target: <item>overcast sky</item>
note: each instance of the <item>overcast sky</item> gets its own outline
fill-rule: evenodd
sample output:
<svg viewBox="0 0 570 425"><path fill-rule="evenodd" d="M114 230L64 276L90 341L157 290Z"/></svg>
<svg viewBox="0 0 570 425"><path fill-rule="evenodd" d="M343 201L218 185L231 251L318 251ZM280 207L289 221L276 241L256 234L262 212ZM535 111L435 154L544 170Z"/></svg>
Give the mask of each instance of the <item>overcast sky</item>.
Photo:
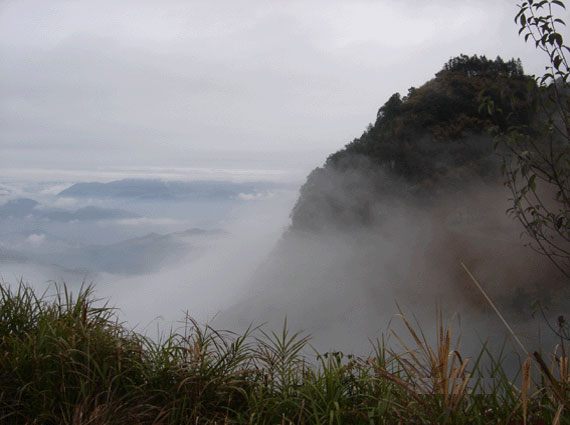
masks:
<svg viewBox="0 0 570 425"><path fill-rule="evenodd" d="M322 163L326 156L360 135L389 96L397 91L406 94L409 86L419 86L434 75L448 59L461 53L522 58L527 73L541 73L544 59L520 38L513 20L518 2L509 0L397 0L204 0L106 1L0 0L0 170L35 168L174 167L290 167L311 168Z"/></svg>

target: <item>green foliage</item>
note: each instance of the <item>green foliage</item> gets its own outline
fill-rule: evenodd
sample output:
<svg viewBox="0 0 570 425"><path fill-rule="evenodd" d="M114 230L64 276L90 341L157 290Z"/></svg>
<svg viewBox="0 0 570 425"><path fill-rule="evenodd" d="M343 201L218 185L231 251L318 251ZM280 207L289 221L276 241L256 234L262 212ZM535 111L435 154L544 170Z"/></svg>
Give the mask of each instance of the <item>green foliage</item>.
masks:
<svg viewBox="0 0 570 425"><path fill-rule="evenodd" d="M545 74L536 78L540 88L538 99L540 122L529 131L529 123L515 124L499 132L498 146L505 150L502 170L512 194L513 207L508 211L520 221L531 242L532 247L548 257L566 276L570 277L570 85L570 70L566 55L570 49L564 42L561 30L565 25L564 21L556 15L565 9L563 2L552 0L534 1L530 0L521 3L515 21L520 27L519 34L524 34L525 41L533 40L536 47L548 56ZM504 112L497 110L496 116Z"/></svg>
<svg viewBox="0 0 570 425"><path fill-rule="evenodd" d="M293 230L317 231L321 223L336 224L341 228L369 224L371 205L381 199L389 203L393 194L400 199L408 197L425 200L442 191L453 191L475 182L500 182L499 160L493 148L494 142L489 130L505 131L511 127L527 125L526 134L530 132L538 118L535 108L536 84L533 78L524 75L519 60L489 60L482 56L460 56L450 60L434 78L418 88L411 87L404 98L396 93L379 109L376 120L362 135L328 158L325 165L311 173L301 191L301 195L292 213ZM356 182L352 170L361 174L365 181ZM502 113L489 114L482 104ZM366 186L369 192L363 193L362 186ZM336 179L335 175L342 174L342 178ZM392 193L398 186L398 194Z"/></svg>
<svg viewBox="0 0 570 425"><path fill-rule="evenodd" d="M483 57L462 55L449 61L435 78L419 88L411 88L408 95L402 99L397 92L379 109L376 122L359 138L348 144L345 149L330 156L326 165L340 165L343 159L354 154L365 155L378 164L389 168L391 172L413 182L436 178L445 178L448 169L467 164L477 167L477 161L492 154L490 138L474 146L465 142L465 135L485 135L490 127L504 128L529 122L533 117L532 105L533 99L527 88L533 82L531 78L524 75L519 61L511 60L505 63L500 57L493 61ZM480 107L482 90L489 101L505 112L503 116L491 116L481 113ZM443 167L438 167L438 157L450 156Z"/></svg>
<svg viewBox="0 0 570 425"><path fill-rule="evenodd" d="M523 76L524 74L523 68L520 59L516 60L512 59L505 63L499 56L496 60L489 60L484 56L480 56L475 55L471 57L465 55L461 55L451 59L444 65L444 70L448 71L465 73L465 75L474 76L488 74L496 75L497 74L506 74L510 76L514 75Z"/></svg>
<svg viewBox="0 0 570 425"><path fill-rule="evenodd" d="M127 412L129 407L124 405L123 399L127 394L132 401L137 400L144 383L144 377L140 372L140 366L144 356L138 338L116 323L112 309L105 306L95 307L91 287L83 287L76 297L64 287L50 303L44 297L38 297L30 288L20 284L14 292L7 286L0 286L0 417L9 417L13 423L59 423L63 420L70 422L84 409L89 409L96 405L105 407L104 416L110 419L116 409L120 408Z"/></svg>
<svg viewBox="0 0 570 425"><path fill-rule="evenodd" d="M566 408L570 394L567 346L553 358L553 366L546 371L536 368L532 382L526 380L530 392L525 399L515 381L510 381L503 368L504 357L493 358L485 344L474 363L461 356L458 343L452 344L451 322L444 326L442 316L438 315L438 334L433 343L400 313L409 333L407 337L393 333L401 343L401 351L387 348L384 339L378 340L370 356L358 357L337 352L310 355L309 338L288 330L286 323L280 333L251 328L242 335L221 332L187 319L183 328L154 341L128 330L116 321L113 310L92 299L92 288L85 287L74 297L66 287L61 288L55 297L39 296L22 283L13 290L3 283L0 287L0 422L10 424L368 424L418 423L437 424L499 424L522 423L524 416L529 424L554 423L557 414L561 425L570 424ZM480 367L483 357L490 366L487 370Z"/></svg>

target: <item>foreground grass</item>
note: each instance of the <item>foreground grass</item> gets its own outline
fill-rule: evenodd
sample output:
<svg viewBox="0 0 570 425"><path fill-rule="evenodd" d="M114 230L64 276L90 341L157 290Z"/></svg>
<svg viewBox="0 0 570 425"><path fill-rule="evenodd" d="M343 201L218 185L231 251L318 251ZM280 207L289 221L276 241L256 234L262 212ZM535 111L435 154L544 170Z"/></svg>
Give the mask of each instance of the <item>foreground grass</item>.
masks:
<svg viewBox="0 0 570 425"><path fill-rule="evenodd" d="M113 310L94 300L91 287L86 287L74 296L63 286L56 297L39 296L30 288L21 284L12 289L0 284L0 423L31 424L464 424L570 424L570 383L567 347L562 343L550 358L536 353L521 361L521 374L512 383L507 377L500 358L493 358L485 345L477 359L464 359L452 343L451 322L445 325L440 314L437 319L437 338L433 344L402 315L409 335L399 339L404 351L396 354L379 341L370 357L357 358L337 352L306 356L310 349L308 338L290 332L285 325L279 334L254 328L241 335L217 331L189 320L180 332L172 332L156 342L130 330L118 322ZM491 367L480 367L483 357Z"/></svg>

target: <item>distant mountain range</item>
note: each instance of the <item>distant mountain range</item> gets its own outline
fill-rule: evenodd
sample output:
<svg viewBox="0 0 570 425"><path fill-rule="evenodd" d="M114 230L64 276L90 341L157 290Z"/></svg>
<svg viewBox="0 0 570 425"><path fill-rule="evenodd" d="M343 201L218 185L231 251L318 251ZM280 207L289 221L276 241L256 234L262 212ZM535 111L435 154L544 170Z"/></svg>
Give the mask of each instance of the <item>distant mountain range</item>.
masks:
<svg viewBox="0 0 570 425"><path fill-rule="evenodd" d="M209 199L213 200L228 199L237 199L242 195L252 195L276 189L286 187L282 184L267 182L240 183L213 181L198 181L188 182L141 179L124 179L107 183L91 182L75 184L59 193L58 196L79 198L83 197L96 198L122 198L146 200Z"/></svg>
<svg viewBox="0 0 570 425"><path fill-rule="evenodd" d="M105 220L116 219L137 218L141 216L131 212L119 209L114 209L91 206L84 207L73 211L67 211L59 209L49 208L37 208L40 204L34 200L26 198L20 198L9 201L0 207L0 218L21 218L31 216L35 218L56 221L67 222L77 220L81 221L86 220Z"/></svg>
<svg viewBox="0 0 570 425"><path fill-rule="evenodd" d="M137 218L140 217L139 215L125 210L104 208L93 206L87 206L72 212L62 211L52 211L44 213L44 217L56 221L92 220Z"/></svg>

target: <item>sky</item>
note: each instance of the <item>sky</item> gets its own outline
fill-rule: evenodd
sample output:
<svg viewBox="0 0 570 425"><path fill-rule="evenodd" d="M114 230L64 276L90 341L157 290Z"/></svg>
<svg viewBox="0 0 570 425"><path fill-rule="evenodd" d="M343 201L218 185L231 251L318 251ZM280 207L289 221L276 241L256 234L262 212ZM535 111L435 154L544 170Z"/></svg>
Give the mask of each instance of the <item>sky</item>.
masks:
<svg viewBox="0 0 570 425"><path fill-rule="evenodd" d="M323 163L326 157L360 135L376 115L378 108L395 92L406 94L409 87L425 83L452 57L462 53L521 58L528 74L541 74L545 59L517 35L518 29L513 20L518 2L509 0L420 1L416 0L183 0L0 0L0 178L13 176L45 178L69 170L152 169L249 170L294 170L303 173Z"/></svg>

